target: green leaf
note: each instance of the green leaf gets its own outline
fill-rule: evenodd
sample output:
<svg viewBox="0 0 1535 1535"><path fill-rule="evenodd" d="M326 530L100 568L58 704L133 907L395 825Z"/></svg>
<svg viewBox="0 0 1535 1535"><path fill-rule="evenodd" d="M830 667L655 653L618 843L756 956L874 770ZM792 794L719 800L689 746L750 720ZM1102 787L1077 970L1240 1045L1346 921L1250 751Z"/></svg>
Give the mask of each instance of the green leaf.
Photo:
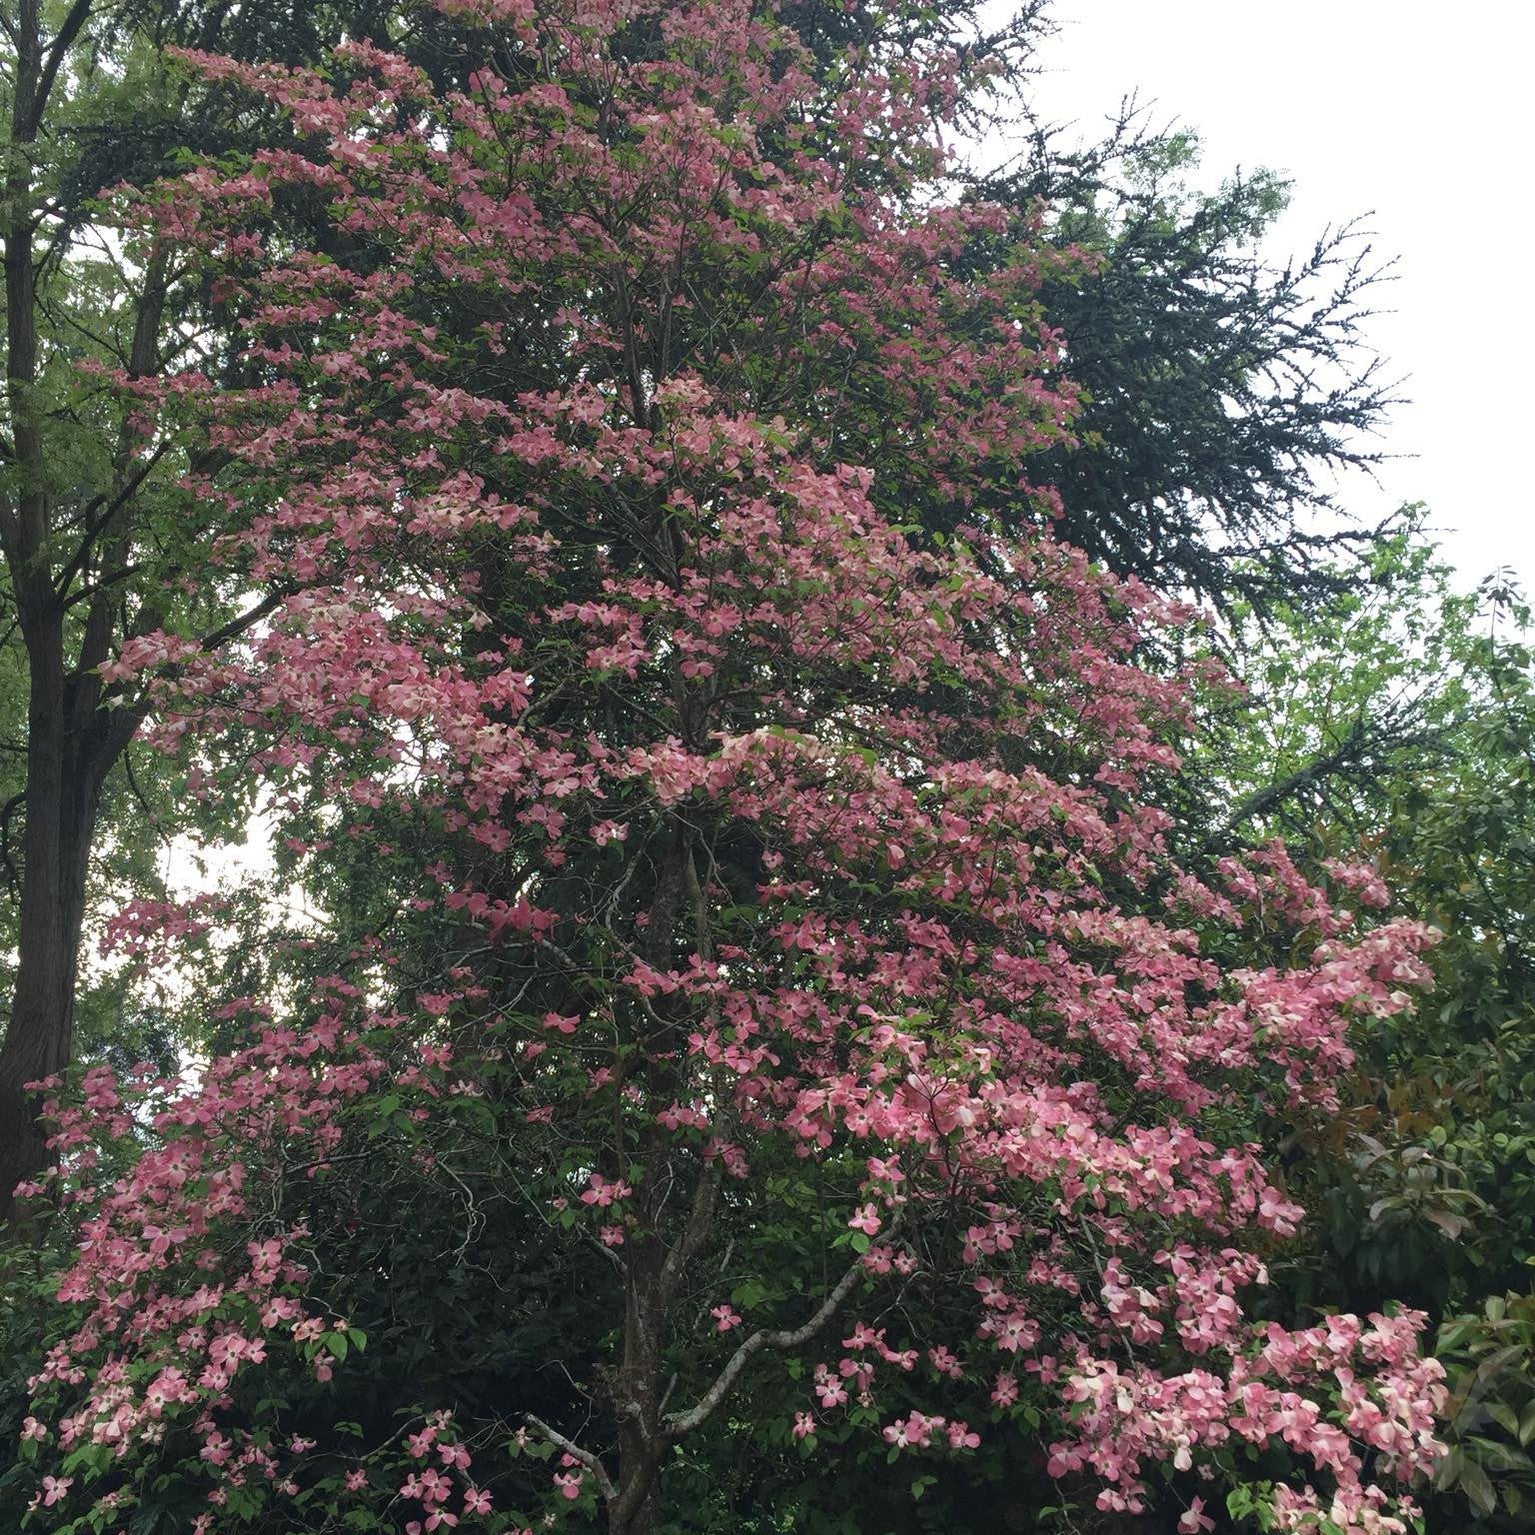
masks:
<svg viewBox="0 0 1535 1535"><path fill-rule="evenodd" d="M1461 1486L1472 1503L1483 1514L1493 1514L1497 1505L1497 1496L1490 1479L1479 1463L1467 1460L1463 1465L1460 1477Z"/></svg>

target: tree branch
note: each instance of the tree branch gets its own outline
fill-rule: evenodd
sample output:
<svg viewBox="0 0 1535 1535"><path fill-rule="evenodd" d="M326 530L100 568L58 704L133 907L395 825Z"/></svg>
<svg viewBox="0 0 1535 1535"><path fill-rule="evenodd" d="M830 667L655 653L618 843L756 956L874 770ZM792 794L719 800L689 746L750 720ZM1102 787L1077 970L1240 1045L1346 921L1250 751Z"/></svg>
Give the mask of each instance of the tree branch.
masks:
<svg viewBox="0 0 1535 1535"><path fill-rule="evenodd" d="M19 889L20 877L12 857L10 828L12 815L26 800L26 793L24 789L11 797L0 810L0 862L3 866L8 887L13 891Z"/></svg>
<svg viewBox="0 0 1535 1535"><path fill-rule="evenodd" d="M55 591L62 599L71 581L87 565L100 537L120 510L129 503L165 455L168 445L162 445L144 462L142 466L110 501L104 496L98 497L86 510L85 530L75 551L55 580Z"/></svg>
<svg viewBox="0 0 1535 1535"><path fill-rule="evenodd" d="M611 1501L617 1497L617 1491L601 1462L594 1454L581 1448L533 1414L524 1413L524 1421L546 1437L554 1446L591 1471L605 1500Z"/></svg>
<svg viewBox="0 0 1535 1535"><path fill-rule="evenodd" d="M252 609L201 637L197 643L204 652L212 652L227 641L244 633L263 618L278 608L292 593L286 590L280 590L270 593Z"/></svg>
<svg viewBox="0 0 1535 1535"><path fill-rule="evenodd" d="M56 36L43 65L28 126L34 135L38 130L59 69L70 48L91 13L93 0L76 0Z"/></svg>
<svg viewBox="0 0 1535 1535"><path fill-rule="evenodd" d="M1299 791L1337 772L1361 746L1365 737L1365 722L1362 715L1353 724L1344 740L1331 751L1320 756L1279 782L1269 785L1247 797L1232 812L1226 822L1226 830L1232 830L1255 818Z"/></svg>
<svg viewBox="0 0 1535 1535"><path fill-rule="evenodd" d="M834 1315L865 1271L860 1257L851 1265L816 1311L799 1328L768 1331L759 1329L742 1342L708 1390L690 1410L668 1416L662 1424L666 1436L674 1441L684 1438L707 1420L720 1405L746 1366L757 1353L769 1348L780 1350L796 1347L816 1335ZM899 1214L889 1229L892 1235L899 1223Z"/></svg>

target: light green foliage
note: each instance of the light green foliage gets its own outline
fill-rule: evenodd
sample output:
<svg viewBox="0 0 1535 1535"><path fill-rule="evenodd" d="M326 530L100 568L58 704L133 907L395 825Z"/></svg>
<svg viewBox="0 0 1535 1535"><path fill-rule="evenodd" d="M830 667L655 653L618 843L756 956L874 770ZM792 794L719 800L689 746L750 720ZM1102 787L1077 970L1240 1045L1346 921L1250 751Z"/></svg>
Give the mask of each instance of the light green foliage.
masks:
<svg viewBox="0 0 1535 1535"><path fill-rule="evenodd" d="M1535 1478L1528 1447L1535 1436L1535 801L1535 660L1528 608L1501 575L1461 595L1413 516L1377 556L1371 583L1320 616L1281 608L1270 625L1244 631L1253 687L1243 702L1213 700L1203 767L1211 848L1278 835L1317 858L1363 856L1379 869L1397 906L1438 926L1437 989L1418 1010L1361 1039L1361 1063L1346 1112L1329 1123L1292 1126L1284 1148L1322 1240L1287 1281L1299 1305L1376 1305L1383 1294L1410 1300L1445 1318L1440 1347L1454 1390L1435 1517L1489 1531L1526 1529Z"/></svg>
<svg viewBox="0 0 1535 1535"><path fill-rule="evenodd" d="M1346 591L1321 609L1280 602L1261 618L1246 603L1234 609L1223 647L1238 655L1243 694L1212 697L1199 732L1199 759L1211 803L1205 818L1213 840L1259 840L1272 834L1305 841L1320 857L1364 848L1374 853L1405 792L1424 772L1454 763L1462 748L1456 738L1490 696L1487 680L1479 675L1478 598L1454 592L1451 571L1424 535L1422 509L1406 508L1397 531L1381 541Z"/></svg>

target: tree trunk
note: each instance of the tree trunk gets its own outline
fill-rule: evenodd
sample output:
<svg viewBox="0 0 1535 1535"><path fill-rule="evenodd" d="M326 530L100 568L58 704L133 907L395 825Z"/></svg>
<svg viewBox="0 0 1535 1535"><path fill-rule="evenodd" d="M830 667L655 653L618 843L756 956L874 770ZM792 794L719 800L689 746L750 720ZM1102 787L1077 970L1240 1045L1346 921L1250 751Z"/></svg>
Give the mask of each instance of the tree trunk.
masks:
<svg viewBox="0 0 1535 1535"><path fill-rule="evenodd" d="M84 913L87 872L105 775L129 732L92 709L83 729L71 728L69 694L62 668L62 614L28 638L31 665L23 858L19 908L18 963L11 1015L0 1052L0 1222L11 1216L15 1185L38 1174L48 1164L44 1130L27 1083L63 1070L71 1060L78 954Z"/></svg>

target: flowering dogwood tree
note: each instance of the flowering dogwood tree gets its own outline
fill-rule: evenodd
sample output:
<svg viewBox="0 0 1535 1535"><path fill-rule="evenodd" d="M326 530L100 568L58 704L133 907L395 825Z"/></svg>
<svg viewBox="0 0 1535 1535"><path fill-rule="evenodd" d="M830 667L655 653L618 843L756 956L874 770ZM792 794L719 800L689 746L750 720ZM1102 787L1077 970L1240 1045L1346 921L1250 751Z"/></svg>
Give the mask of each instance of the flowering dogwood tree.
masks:
<svg viewBox="0 0 1535 1535"><path fill-rule="evenodd" d="M1297 1330L1248 1320L1267 1256L1301 1220L1251 1139L1258 1114L1328 1108L1353 1021L1409 1008L1429 931L1361 916L1384 892L1359 870L1313 889L1278 848L1198 875L1175 865L1144 783L1175 771L1190 683L1137 665L1139 635L1183 617L1051 540L1048 497L1020 479L1028 453L1068 432L1072 399L1031 299L1047 257L1000 210L948 196L944 139L979 66L960 51L849 49L828 75L760 8L740 2L437 0L462 29L462 78L434 80L385 49L352 41L323 73L188 60L288 112L310 146L188 176L154 210L164 235L204 252L269 381L207 402L249 530L223 548L232 571L291 594L243 657L210 656L148 634L106 668L159 689L158 740L238 749L276 796L286 855L300 872L365 858L392 895L390 927L351 934L334 971L229 1007L248 1042L183 1084L92 1072L82 1098L56 1102L57 1188L82 1235L26 1435L47 1528L114 1530L167 1472L203 1506L194 1528L521 1529L538 1516L633 1535L658 1528L668 1468L754 1392L802 1442L866 1438L895 1456L962 1457L1008 1424L1038 1426L1052 1476L1093 1478L1102 1510L1140 1510L1154 1476L1184 1500L1180 1530L1212 1529L1212 1487L1289 1528L1404 1530L1406 1479L1432 1464L1439 1369L1417 1355L1418 1315L1329 1316ZM335 1270L368 1173L394 1157L447 1190L491 1185L543 1224L558 1263L595 1272L584 1410L554 1421L528 1402L494 1423L472 1402L437 1404L400 1434L344 1452L298 1422L279 1382L334 1384L368 1342L369 1317L335 1314ZM281 248L262 233L274 198L323 200L334 235L321 250ZM1232 932L1283 933L1284 964L1222 969ZM967 252L1010 242L1014 256L972 281ZM1019 499L1006 527L976 506L1004 483Z"/></svg>

